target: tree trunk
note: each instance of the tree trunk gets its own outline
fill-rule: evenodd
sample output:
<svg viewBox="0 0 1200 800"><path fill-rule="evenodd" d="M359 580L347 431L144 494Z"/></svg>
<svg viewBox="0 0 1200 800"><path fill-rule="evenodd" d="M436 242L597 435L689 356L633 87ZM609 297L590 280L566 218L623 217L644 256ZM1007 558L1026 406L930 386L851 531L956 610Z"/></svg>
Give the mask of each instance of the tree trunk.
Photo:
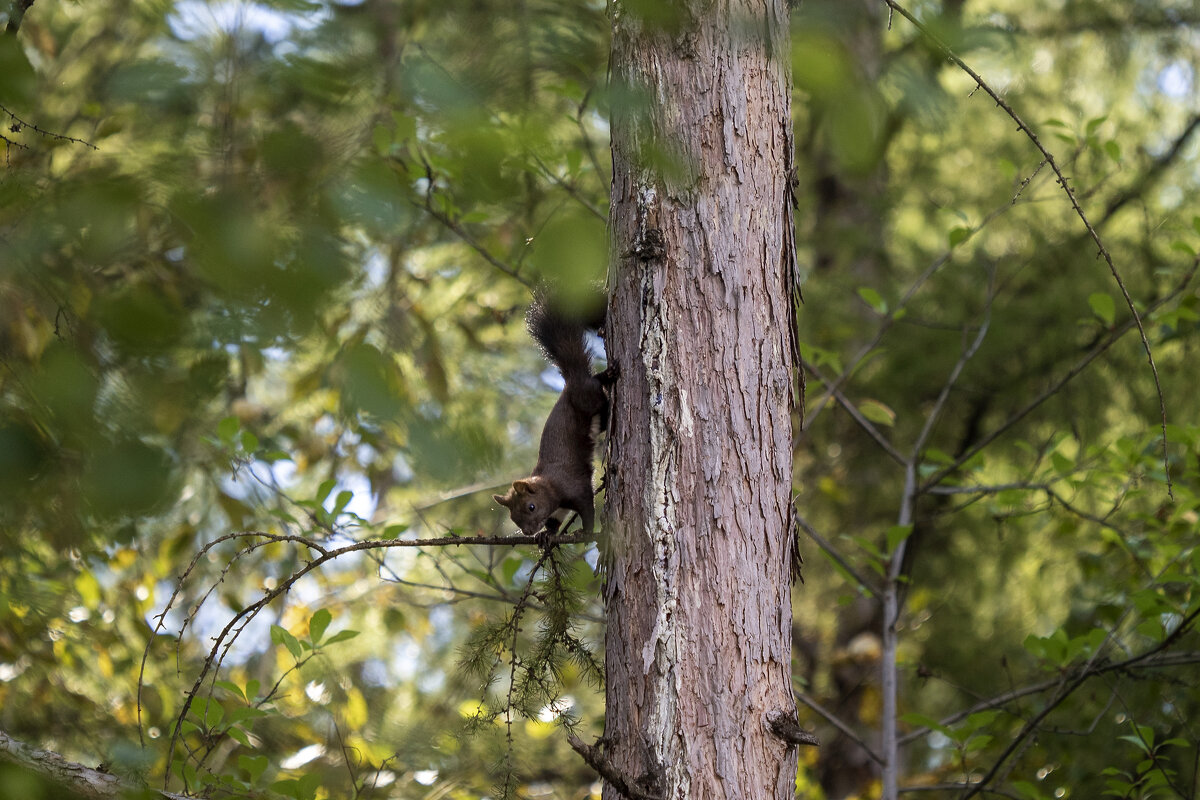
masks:
<svg viewBox="0 0 1200 800"><path fill-rule="evenodd" d="M608 614L606 728L607 761L636 791L665 798L792 798L797 748L771 732L771 721L795 718L791 686L790 531L791 448L794 368L793 235L789 185L792 153L787 8L783 0L752 4L729 0L641 4L656 11L655 20L640 18L629 7L616 6L612 60L614 177L611 209L612 295L607 334L610 359L622 370L614 398L606 495L610 551L605 596ZM621 796L610 783L605 800Z"/></svg>

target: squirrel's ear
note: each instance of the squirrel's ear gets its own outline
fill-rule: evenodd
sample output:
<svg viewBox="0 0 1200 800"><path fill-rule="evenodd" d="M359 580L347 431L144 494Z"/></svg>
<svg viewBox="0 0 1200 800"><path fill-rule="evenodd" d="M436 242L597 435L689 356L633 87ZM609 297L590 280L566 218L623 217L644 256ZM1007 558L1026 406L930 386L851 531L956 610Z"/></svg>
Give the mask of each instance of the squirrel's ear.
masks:
<svg viewBox="0 0 1200 800"><path fill-rule="evenodd" d="M513 492L523 492L528 493L534 491L534 486L532 482L527 480L519 480L513 482Z"/></svg>
<svg viewBox="0 0 1200 800"><path fill-rule="evenodd" d="M509 501L508 497L495 494L492 494L493 500L502 505L507 506L509 505Z"/></svg>

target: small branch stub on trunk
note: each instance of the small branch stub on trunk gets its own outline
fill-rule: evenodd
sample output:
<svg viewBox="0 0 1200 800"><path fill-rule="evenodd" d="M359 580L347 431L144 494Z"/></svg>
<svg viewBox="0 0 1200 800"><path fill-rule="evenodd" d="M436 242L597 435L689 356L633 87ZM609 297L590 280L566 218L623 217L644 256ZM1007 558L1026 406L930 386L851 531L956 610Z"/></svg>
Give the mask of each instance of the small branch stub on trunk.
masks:
<svg viewBox="0 0 1200 800"><path fill-rule="evenodd" d="M779 738L792 745L801 745L816 746L820 745L819 739L812 733L805 730L800 727L795 713L782 710L774 710L766 714L766 719L769 729Z"/></svg>

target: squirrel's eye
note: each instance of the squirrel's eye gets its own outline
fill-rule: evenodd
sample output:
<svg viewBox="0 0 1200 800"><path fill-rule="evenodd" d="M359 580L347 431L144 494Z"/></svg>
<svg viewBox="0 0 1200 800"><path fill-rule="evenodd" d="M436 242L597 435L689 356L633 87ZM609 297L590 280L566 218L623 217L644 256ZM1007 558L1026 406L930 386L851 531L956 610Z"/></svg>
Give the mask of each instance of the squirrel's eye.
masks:
<svg viewBox="0 0 1200 800"><path fill-rule="evenodd" d="M528 505L528 509L531 513L532 512L536 511L536 507L537 508L535 503L529 503Z"/></svg>

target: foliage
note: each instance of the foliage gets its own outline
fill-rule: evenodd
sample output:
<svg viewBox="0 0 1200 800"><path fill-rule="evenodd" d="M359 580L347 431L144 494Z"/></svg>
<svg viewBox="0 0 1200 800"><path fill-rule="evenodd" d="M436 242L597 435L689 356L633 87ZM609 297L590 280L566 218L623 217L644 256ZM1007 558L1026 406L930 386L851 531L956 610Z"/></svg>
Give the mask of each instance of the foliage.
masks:
<svg viewBox="0 0 1200 800"><path fill-rule="evenodd" d="M0 192L0 626L0 730L84 761L214 796L587 796L596 778L568 748L561 726L599 734L597 551L583 542L550 551L493 540L509 527L488 496L532 463L540 424L555 395L520 324L530 285L545 275L584 287L605 269L607 154L606 21L603 3L195 2L37 2L0 42L0 114L6 118ZM896 622L904 782L948 795L979 779L1011 796L1191 796L1194 783L1200 426L1191 372L1197 332L1197 222L1194 10L1186 3L975 1L907 5L925 32L899 14L807 0L793 15L798 224L806 303L801 312L808 391L795 480L808 560L798 597L797 689L866 743L880 724L884 620L875 599L892 578L904 607ZM976 71L1052 154L1138 310L1159 375L1167 418L1165 464L1158 395L1129 306L1044 156L931 36ZM815 797L855 770L831 723L814 711L808 720L828 745L805 757L800 783Z"/></svg>

